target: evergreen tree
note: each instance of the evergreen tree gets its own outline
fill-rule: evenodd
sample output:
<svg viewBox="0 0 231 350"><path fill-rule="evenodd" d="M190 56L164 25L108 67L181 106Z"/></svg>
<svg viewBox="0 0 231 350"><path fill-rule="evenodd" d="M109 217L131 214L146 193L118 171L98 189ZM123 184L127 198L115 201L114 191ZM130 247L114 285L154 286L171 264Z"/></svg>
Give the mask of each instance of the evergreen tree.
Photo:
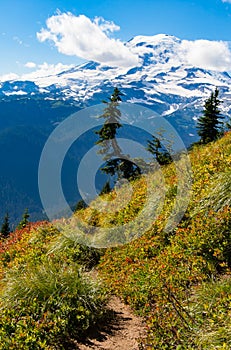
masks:
<svg viewBox="0 0 231 350"><path fill-rule="evenodd" d="M198 135L201 137L200 142L204 144L216 140L219 136L220 134L219 125L221 122L219 119L223 118L220 115L219 106L221 102L218 98L219 92L218 88L216 88L214 93L213 91L210 96L205 102L204 107L203 114L198 120L197 128L198 130Z"/></svg>
<svg viewBox="0 0 231 350"><path fill-rule="evenodd" d="M4 218L4 219L1 229L1 233L4 238L7 238L9 236L10 232L9 217L8 213L7 213Z"/></svg>
<svg viewBox="0 0 231 350"><path fill-rule="evenodd" d="M82 199L78 201L74 209L74 211L79 211L79 210L87 208L87 206L84 200Z"/></svg>
<svg viewBox="0 0 231 350"><path fill-rule="evenodd" d="M22 219L19 224L18 223L17 229L21 229L25 227L26 227L29 222L29 219L28 221L30 214L29 216L28 209L25 209L24 213L22 217Z"/></svg>
<svg viewBox="0 0 231 350"><path fill-rule="evenodd" d="M116 137L118 129L122 127L122 124L120 123L121 113L118 107L122 100L121 98L122 94L118 88L115 88L110 98L108 100L110 101L103 101L106 105L103 115L101 117L105 119L104 124L101 129L95 132L99 136L99 140L95 143L101 146L99 153L104 155L103 160L105 160L105 166L101 170L105 173L112 176L116 175L118 179L121 178L131 179L137 176L141 173L139 168L130 160L128 155L124 155L117 142Z"/></svg>
<svg viewBox="0 0 231 350"><path fill-rule="evenodd" d="M121 154L121 150L116 140L117 129L123 126L120 123L121 113L118 108L119 104L122 100L121 99L122 94L117 87L115 88L113 93L109 99L109 101L103 101L106 105L103 115L100 117L105 119L104 124L100 130L95 132L99 136L99 140L95 143L101 145L100 153L105 155L104 160L110 159L113 155L116 157Z"/></svg>
<svg viewBox="0 0 231 350"><path fill-rule="evenodd" d="M148 145L146 149L152 154L160 165L162 165L167 164L171 162L171 157L169 153L169 152L164 149L163 148L161 144L160 139L154 136L152 136L152 140L148 140Z"/></svg>
<svg viewBox="0 0 231 350"><path fill-rule="evenodd" d="M121 179L124 178L130 180L134 179L140 176L141 175L141 171L139 167L135 164L126 156L126 159L117 158L111 159L107 161L105 166L101 169L103 172L112 176L117 176L117 179Z"/></svg>
<svg viewBox="0 0 231 350"><path fill-rule="evenodd" d="M111 192L111 190L110 181L106 181L106 182L103 187L100 193L100 195L107 194Z"/></svg>

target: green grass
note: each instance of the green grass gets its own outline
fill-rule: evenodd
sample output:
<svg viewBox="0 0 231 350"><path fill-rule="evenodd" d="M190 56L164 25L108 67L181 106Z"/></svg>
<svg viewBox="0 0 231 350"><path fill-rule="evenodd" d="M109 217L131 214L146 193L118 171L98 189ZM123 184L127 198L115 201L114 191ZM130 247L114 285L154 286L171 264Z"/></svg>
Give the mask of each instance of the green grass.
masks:
<svg viewBox="0 0 231 350"><path fill-rule="evenodd" d="M11 240L2 242L3 269L4 273L1 281L0 298L0 349L4 350L13 349L66 349L67 346L71 347L73 342L83 337L88 328L105 317L105 305L108 299L101 285L88 277L85 265L89 268L90 254L93 254L91 250L85 247L66 247L65 251L50 251L61 237L57 236L58 232L51 226L42 226L18 236L18 240L14 240L11 245ZM9 258L6 264L5 256L6 251L6 247Z"/></svg>
<svg viewBox="0 0 231 350"><path fill-rule="evenodd" d="M195 315L198 324L198 328L194 335L194 341L198 349L231 349L231 277L226 276L220 280L203 283L198 289L192 299L190 305L192 311Z"/></svg>
<svg viewBox="0 0 231 350"><path fill-rule="evenodd" d="M219 211L226 206L230 206L231 204L231 171L230 171L219 173L217 176L216 175L211 186L211 190L208 196L202 199L195 210L194 213L203 212L211 210Z"/></svg>

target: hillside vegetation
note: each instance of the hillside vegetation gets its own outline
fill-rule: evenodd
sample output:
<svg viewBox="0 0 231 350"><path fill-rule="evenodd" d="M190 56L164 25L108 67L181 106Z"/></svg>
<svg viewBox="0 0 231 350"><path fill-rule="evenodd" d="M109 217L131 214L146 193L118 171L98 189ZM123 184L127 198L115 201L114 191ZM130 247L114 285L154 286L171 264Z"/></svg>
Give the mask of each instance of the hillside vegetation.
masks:
<svg viewBox="0 0 231 350"><path fill-rule="evenodd" d="M231 215L230 200L231 179L230 175L231 153L231 134L229 133L218 141L205 146L197 146L190 152L193 174L193 184L191 192L191 199L188 209L178 227L172 232L166 235L163 231L163 222L170 212L170 208L174 199L175 177L172 164L165 167L164 171L169 187L167 202L163 212L155 222L152 229L140 238L121 248L107 250L99 267L104 280L111 290L119 295L127 302L132 305L136 311L147 319L147 341L144 345L144 349L231 349L231 281L230 277L231 259Z"/></svg>
<svg viewBox="0 0 231 350"><path fill-rule="evenodd" d="M114 248L102 249L88 248L80 244L75 231L66 223L62 235L51 223L43 222L29 225L25 228L12 233L8 239L2 239L0 247L0 309L0 349L75 349L75 341L85 337L90 326L100 322L106 322L107 314L105 306L109 295L115 294L131 305L135 312L144 317L147 327L146 340L140 340L140 349L231 349L231 218L230 197L231 133L227 133L222 139L204 146L195 146L190 153L193 175L193 181L189 206L177 228L167 234L163 229L173 207L177 191L177 177L174 163L167 165L161 168L165 178L166 194L162 209L147 232L141 232L141 227L132 226L134 241ZM80 218L93 227L113 227L133 220L142 209L145 203L147 188L143 178L133 181L133 194L128 205L114 213L103 214L90 208L79 210L74 219ZM99 281L93 281L87 272L97 266ZM120 189L121 197L126 198L127 192L126 186ZM111 192L104 198L113 199L117 193ZM149 176L155 182L155 173Z"/></svg>

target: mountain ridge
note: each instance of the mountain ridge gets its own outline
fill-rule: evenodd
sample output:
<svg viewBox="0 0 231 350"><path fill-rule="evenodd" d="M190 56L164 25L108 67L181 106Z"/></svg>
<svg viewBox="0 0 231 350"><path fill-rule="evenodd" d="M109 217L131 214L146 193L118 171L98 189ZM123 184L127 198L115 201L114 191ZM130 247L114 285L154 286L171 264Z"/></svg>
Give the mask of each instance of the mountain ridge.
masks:
<svg viewBox="0 0 231 350"><path fill-rule="evenodd" d="M53 94L58 91L64 93L62 97L68 100L72 97L81 99L85 90L94 87L93 94L88 94L84 100L91 104L90 100L97 92L97 88L102 87L109 81L121 86L140 81L146 83L146 88L145 92L147 102L151 97L151 95L167 93L174 95L193 97L201 97L201 92L204 98L211 90L211 86L217 86L221 88L222 92L231 94L229 87L230 79L228 72L221 72L209 69L202 68L188 63L185 54L186 50L182 44L184 40L165 34L159 34L152 36L137 36L129 40L125 45L129 48L131 52L139 56L139 65L130 68L112 67L91 61L64 70L57 74L39 75L28 74L19 79L2 82L0 86L0 93L7 96L11 93L15 95L30 93L46 95L47 91L54 98L58 98ZM30 81L34 88L30 91L27 85ZM199 90L196 84L204 86L204 88ZM182 81L187 81L186 85L182 86Z"/></svg>
<svg viewBox="0 0 231 350"><path fill-rule="evenodd" d="M26 187L24 182L31 182L30 173L39 163L39 155L46 140L54 128L71 114L76 112L80 109L97 104L109 96L116 85L123 94L123 102L135 103L151 109L168 120L180 136L187 147L198 140L196 128L197 118L201 115L204 102L217 85L220 92L220 98L223 102L221 106L222 115L226 117L230 116L231 112L230 100L231 96L231 78L228 71L211 70L191 65L187 61L184 41L176 37L164 34L153 36L137 36L128 41L125 45L134 53L139 55L139 65L130 68L112 67L91 61L74 66L54 74L39 77L39 72L25 75L20 79L4 81L0 82L0 130L5 131L4 138L8 137L12 144L12 159L8 158L4 151L0 156L0 161L3 166L4 179L8 178L17 192ZM8 211L15 222L20 218L24 210L28 205L28 200L24 200L17 212L6 204L0 211L0 218ZM25 157L24 166L25 178L22 186L15 186L17 173L12 172L20 157ZM40 129L39 141L34 132L30 133L30 142L21 136L16 138L14 129L20 127L20 133L27 135L30 126ZM3 150L7 143L0 132L0 142ZM9 188L8 183L0 182L2 189ZM1 203L6 203L5 194L0 197ZM36 199L34 212L41 205ZM32 193L25 193L23 198L31 198ZM37 177L33 184L33 188L37 187ZM32 198L38 198L38 193L34 193ZM72 193L72 184L67 192ZM77 194L73 201L79 200ZM7 204L12 200L7 197ZM36 160L32 155L36 153Z"/></svg>
<svg viewBox="0 0 231 350"><path fill-rule="evenodd" d="M39 76L39 73L26 75L20 80L5 81L0 83L0 95L2 99L9 98L36 98L54 100L62 100L81 108L87 107L101 102L104 97L109 95L116 85L123 93L123 102L138 103L154 110L162 116L174 118L174 124L184 124L184 128L176 131L185 134L184 140L188 145L196 140L195 136L192 140L190 135L196 136L196 121L202 111L204 101L217 86L219 89L221 98L223 102L221 108L222 114L227 117L231 112L230 102L231 94L231 79L229 72L209 69L191 64L187 60L187 48L188 42L167 34L159 34L152 36L137 36L128 41L125 45L129 48L132 53L139 56L139 65L130 68L112 67L91 61L75 66L55 74Z"/></svg>

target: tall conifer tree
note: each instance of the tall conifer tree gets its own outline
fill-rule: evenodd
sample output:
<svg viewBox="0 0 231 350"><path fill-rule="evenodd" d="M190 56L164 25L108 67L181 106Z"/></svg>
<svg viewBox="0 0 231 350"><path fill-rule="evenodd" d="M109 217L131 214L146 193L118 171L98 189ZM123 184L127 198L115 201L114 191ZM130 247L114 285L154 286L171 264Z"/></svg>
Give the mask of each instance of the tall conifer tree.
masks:
<svg viewBox="0 0 231 350"><path fill-rule="evenodd" d="M28 209L25 209L24 213L22 217L22 219L19 224L18 223L17 229L21 229L25 227L26 227L29 222L29 219L28 221L30 214L29 216Z"/></svg>
<svg viewBox="0 0 231 350"><path fill-rule="evenodd" d="M0 231L3 237L5 238L9 236L10 232L9 217L8 213L7 213L4 218L4 219L3 223L1 227L1 231Z"/></svg>
<svg viewBox="0 0 231 350"><path fill-rule="evenodd" d="M203 114L198 120L197 128L201 143L205 144L212 141L216 140L219 137L220 133L219 126L221 123L220 119L222 119L222 116L220 114L219 106L221 102L218 98L219 92L218 88L216 88L214 93L213 91L210 96L205 102L204 107Z"/></svg>
<svg viewBox="0 0 231 350"><path fill-rule="evenodd" d="M131 179L141 174L140 169L130 160L128 155L124 155L122 151L117 142L116 137L118 129L122 127L122 124L120 123L121 113L119 108L119 104L122 100L121 98L122 94L118 88L115 88L112 95L107 101L103 101L106 106L103 113L101 117L105 119L105 121L101 129L95 132L99 136L99 140L95 143L101 146L99 153L104 155L103 160L105 161L105 165L101 170L105 173L112 176L116 175L118 179L122 178Z"/></svg>
<svg viewBox="0 0 231 350"><path fill-rule="evenodd" d="M161 144L160 139L152 135L152 139L150 140L148 140L148 144L146 149L151 153L160 165L162 165L167 164L171 162L171 158L170 153L163 148Z"/></svg>

